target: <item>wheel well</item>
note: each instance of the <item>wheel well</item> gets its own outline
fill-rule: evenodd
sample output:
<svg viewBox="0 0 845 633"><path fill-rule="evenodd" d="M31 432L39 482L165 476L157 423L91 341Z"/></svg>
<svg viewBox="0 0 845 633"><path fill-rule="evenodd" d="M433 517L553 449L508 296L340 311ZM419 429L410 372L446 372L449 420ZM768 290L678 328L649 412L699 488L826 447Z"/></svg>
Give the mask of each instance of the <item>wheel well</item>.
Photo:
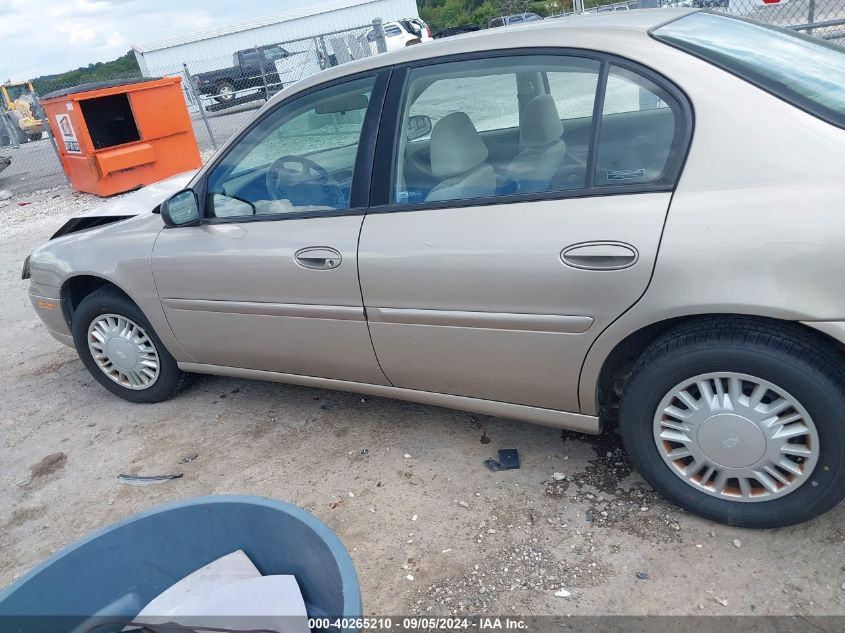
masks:
<svg viewBox="0 0 845 633"><path fill-rule="evenodd" d="M636 362L645 349L665 333L670 330L707 319L729 318L733 320L739 318L759 323L767 321L773 324L788 325L810 332L832 347L841 356L845 356L845 345L831 336L797 322L750 315L734 314L701 314L669 319L652 324L634 332L617 344L605 360L600 372L596 392L596 398L598 410L604 419L611 423L615 421L619 400L631 371Z"/></svg>
<svg viewBox="0 0 845 633"><path fill-rule="evenodd" d="M101 288L108 286L115 288L124 294L122 290L114 284L100 277L89 275L79 275L69 279L62 285L61 292L61 304L64 317L68 327L72 327L73 316L80 303L88 296Z"/></svg>

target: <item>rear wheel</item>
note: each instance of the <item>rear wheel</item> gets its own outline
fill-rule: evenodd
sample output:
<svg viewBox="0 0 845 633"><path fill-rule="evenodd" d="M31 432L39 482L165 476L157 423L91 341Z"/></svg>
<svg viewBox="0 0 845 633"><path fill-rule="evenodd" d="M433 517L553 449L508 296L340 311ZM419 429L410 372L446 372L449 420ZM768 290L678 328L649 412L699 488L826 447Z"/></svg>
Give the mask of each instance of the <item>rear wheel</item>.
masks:
<svg viewBox="0 0 845 633"><path fill-rule="evenodd" d="M72 329L75 346L83 363L96 380L112 393L132 402L151 403L168 399L180 391L186 382L187 375L178 369L176 361L163 345L146 318L134 302L114 287L104 287L85 298L74 313Z"/></svg>
<svg viewBox="0 0 845 633"><path fill-rule="evenodd" d="M630 455L641 474L664 496L689 511L720 522L747 527L777 527L805 521L829 509L845 497L845 375L840 358L816 336L799 328L753 320L717 318L671 332L652 344L637 363L623 395L620 411L621 432Z"/></svg>

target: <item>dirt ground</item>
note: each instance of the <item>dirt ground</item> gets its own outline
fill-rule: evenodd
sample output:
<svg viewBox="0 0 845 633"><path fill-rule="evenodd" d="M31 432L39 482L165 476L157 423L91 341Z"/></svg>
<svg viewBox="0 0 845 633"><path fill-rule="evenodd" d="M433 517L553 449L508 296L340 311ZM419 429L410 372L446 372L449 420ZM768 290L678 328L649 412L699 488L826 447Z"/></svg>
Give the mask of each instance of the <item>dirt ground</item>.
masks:
<svg viewBox="0 0 845 633"><path fill-rule="evenodd" d="M180 397L159 405L134 405L115 398L93 381L74 352L51 339L30 307L20 269L26 255L72 215L99 202L63 188L0 203L0 477L0 588L52 553L93 530L151 506L198 495L240 493L278 498L305 507L334 529L355 559L367 614L703 614L844 615L845 606L845 504L807 524L780 530L752 531L726 527L691 516L665 503L632 471L614 433L592 438L510 421L382 399L291 386L211 377L200 379ZM183 478L145 488L120 485L116 478L121 473L160 474L182 472ZM482 463L500 448L519 449L521 469L491 473ZM563 587L570 597L554 595Z"/></svg>

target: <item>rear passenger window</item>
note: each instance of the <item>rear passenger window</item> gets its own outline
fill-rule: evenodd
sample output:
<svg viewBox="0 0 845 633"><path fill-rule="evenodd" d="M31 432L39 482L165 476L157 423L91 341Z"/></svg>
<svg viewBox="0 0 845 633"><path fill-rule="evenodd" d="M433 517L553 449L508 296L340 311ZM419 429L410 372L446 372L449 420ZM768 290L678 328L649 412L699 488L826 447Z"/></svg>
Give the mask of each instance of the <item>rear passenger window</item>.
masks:
<svg viewBox="0 0 845 633"><path fill-rule="evenodd" d="M398 138L394 157L391 203L408 204L537 194L592 188L623 187L625 192L670 186L676 177L687 136L682 105L675 95L642 74L599 59L565 54L557 55L515 55L414 66L407 71Z"/></svg>
<svg viewBox="0 0 845 633"><path fill-rule="evenodd" d="M669 160L678 130L676 129L680 114L680 104L663 89L647 79L626 69L611 66L607 81L597 153L595 185L599 187L638 184L659 184L667 182L671 179Z"/></svg>
<svg viewBox="0 0 845 633"><path fill-rule="evenodd" d="M395 163L394 203L432 202L581 188L585 186L592 117L600 67L600 61L572 56L523 55L446 63L409 69L399 145Z"/></svg>

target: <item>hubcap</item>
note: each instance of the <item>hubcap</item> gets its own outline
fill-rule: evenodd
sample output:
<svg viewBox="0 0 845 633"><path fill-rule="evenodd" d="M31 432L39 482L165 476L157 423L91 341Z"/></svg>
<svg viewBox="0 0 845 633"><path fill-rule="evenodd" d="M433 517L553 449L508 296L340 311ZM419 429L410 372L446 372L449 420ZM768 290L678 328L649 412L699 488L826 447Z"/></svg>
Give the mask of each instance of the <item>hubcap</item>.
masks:
<svg viewBox="0 0 845 633"><path fill-rule="evenodd" d="M819 439L813 420L799 402L786 391L767 381L748 375L730 372L701 374L676 385L660 402L654 419L653 432L658 451L671 470L689 485L712 496L736 501L751 502L771 500L797 490L809 477L818 459Z"/></svg>
<svg viewBox="0 0 845 633"><path fill-rule="evenodd" d="M88 343L90 352L98 366L108 377L121 386L135 390L143 390L153 385L159 376L160 368L158 353L152 341L142 327L124 316L115 314L104 314L93 320L88 329Z"/></svg>

